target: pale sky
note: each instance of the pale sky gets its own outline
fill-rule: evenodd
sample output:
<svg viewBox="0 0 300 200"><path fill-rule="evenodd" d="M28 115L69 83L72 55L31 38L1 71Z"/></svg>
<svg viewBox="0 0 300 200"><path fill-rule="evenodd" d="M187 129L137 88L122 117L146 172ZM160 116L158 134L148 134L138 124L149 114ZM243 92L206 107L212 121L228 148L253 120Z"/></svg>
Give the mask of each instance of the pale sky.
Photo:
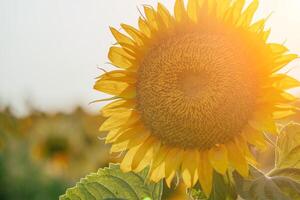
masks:
<svg viewBox="0 0 300 200"><path fill-rule="evenodd" d="M79 104L92 111L97 111L102 105L88 105L89 102L105 96L92 89L95 77L101 72L96 67L109 68L107 54L109 46L115 42L109 31L109 25L119 28L119 24L123 22L135 25L139 14L138 9L143 4L156 5L158 0L0 0L0 79L0 105L12 105L16 113L21 114L26 113L26 101L43 111L69 111ZM261 5L256 17L263 17L273 13L267 25L272 28L271 41L285 43L292 52L300 54L300 0L261 0ZM300 61L291 64L292 69L290 74L300 78ZM159 0L171 9L175 0Z"/></svg>

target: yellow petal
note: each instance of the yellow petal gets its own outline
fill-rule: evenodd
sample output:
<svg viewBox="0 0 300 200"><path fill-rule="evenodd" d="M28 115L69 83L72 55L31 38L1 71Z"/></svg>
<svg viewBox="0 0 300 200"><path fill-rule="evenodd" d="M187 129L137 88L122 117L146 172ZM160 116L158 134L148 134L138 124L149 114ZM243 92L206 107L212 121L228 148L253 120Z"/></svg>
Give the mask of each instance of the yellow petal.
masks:
<svg viewBox="0 0 300 200"><path fill-rule="evenodd" d="M226 146L228 150L228 156L230 163L237 171L240 174L244 177L247 177L249 173L249 167L247 162L245 158L245 156L242 151L235 142L231 142L227 144L226 145Z"/></svg>
<svg viewBox="0 0 300 200"><path fill-rule="evenodd" d="M258 131L253 128L249 126L243 131L243 136L247 142L257 147L262 150L265 150L267 147L266 141L264 136L262 132L260 131Z"/></svg>
<svg viewBox="0 0 300 200"><path fill-rule="evenodd" d="M198 3L197 1L199 0L190 0L188 1L187 12L189 17L193 22L197 22L198 12Z"/></svg>
<svg viewBox="0 0 300 200"><path fill-rule="evenodd" d="M130 57L122 48L116 47L111 47L108 54L108 57L112 64L117 67L124 69L130 69L135 70L136 68L136 61L131 58Z"/></svg>
<svg viewBox="0 0 300 200"><path fill-rule="evenodd" d="M94 86L94 89L104 92L112 94L119 94L126 90L130 85L129 83L125 82L110 80L103 80L101 79L97 81Z"/></svg>
<svg viewBox="0 0 300 200"><path fill-rule="evenodd" d="M232 7L232 10L234 19L238 19L240 16L242 12L243 8L245 4L245 0L236 0Z"/></svg>
<svg viewBox="0 0 300 200"><path fill-rule="evenodd" d="M275 65L273 69L272 68L273 72L275 72L279 70L291 62L298 58L298 55L294 54L286 54L288 55L283 55L279 57L279 58L275 60Z"/></svg>
<svg viewBox="0 0 300 200"><path fill-rule="evenodd" d="M165 163L161 163L160 165L153 170L150 174L150 179L155 182L157 182L161 180L161 179L165 177Z"/></svg>
<svg viewBox="0 0 300 200"><path fill-rule="evenodd" d="M217 4L217 16L219 19L223 19L227 10L229 9L230 4L230 0L221 0L223 1L218 1Z"/></svg>
<svg viewBox="0 0 300 200"><path fill-rule="evenodd" d="M166 164L166 176L168 176L172 173L171 172L176 170L176 166L181 162L183 151L180 149L176 148L172 148L168 153L165 160Z"/></svg>
<svg viewBox="0 0 300 200"><path fill-rule="evenodd" d="M180 164L181 164L183 156L183 150L175 148L174 148L170 150L170 151L166 157L165 164L165 168L166 182L169 187L171 186L171 183L175 175L177 170L178 170Z"/></svg>
<svg viewBox="0 0 300 200"><path fill-rule="evenodd" d="M161 142L156 139L157 138L152 138L154 142L153 142L151 146L143 158L142 158L137 167L135 170L135 172L139 172L141 171L148 166L151 166L152 162L153 162L154 156L157 152L161 145Z"/></svg>
<svg viewBox="0 0 300 200"><path fill-rule="evenodd" d="M144 142L150 137L150 133L148 131L144 130L145 131L140 132L137 134L136 135L134 138L131 138L128 144L128 148L131 148Z"/></svg>
<svg viewBox="0 0 300 200"><path fill-rule="evenodd" d="M143 46L145 44L146 38L140 31L129 25L125 24L121 24L121 27L128 33L138 46Z"/></svg>
<svg viewBox="0 0 300 200"><path fill-rule="evenodd" d="M174 10L175 18L177 22L179 22L183 21L184 17L185 19L186 13L184 3L184 1L182 0L176 0Z"/></svg>
<svg viewBox="0 0 300 200"><path fill-rule="evenodd" d="M276 106L275 106L277 110L288 110L299 111L299 108L295 106L288 104L276 104Z"/></svg>
<svg viewBox="0 0 300 200"><path fill-rule="evenodd" d="M266 19L262 19L258 21L251 25L249 28L250 31L253 32L257 33L262 31L264 30L265 22L266 24Z"/></svg>
<svg viewBox="0 0 300 200"><path fill-rule="evenodd" d="M168 176L166 176L166 182L168 187L171 188L171 184L176 174L176 171L172 171L170 175Z"/></svg>
<svg viewBox="0 0 300 200"><path fill-rule="evenodd" d="M123 131L122 128L117 128L119 129L114 129L110 131L106 137L106 141L105 142L106 144L111 143L113 143L116 139L122 132Z"/></svg>
<svg viewBox="0 0 300 200"><path fill-rule="evenodd" d="M213 169L209 161L208 152L200 152L199 161L198 171L199 181L203 190L207 197L209 197L212 189L213 170Z"/></svg>
<svg viewBox="0 0 300 200"><path fill-rule="evenodd" d="M225 174L228 168L228 161L227 154L227 150L225 146L226 145L219 145L209 150L209 156L210 162L214 169L221 174Z"/></svg>
<svg viewBox="0 0 300 200"><path fill-rule="evenodd" d="M115 70L113 71L107 72L102 75L97 79L100 80L106 80L117 81L126 82L132 84L136 83L136 73L131 72L126 70Z"/></svg>
<svg viewBox="0 0 300 200"><path fill-rule="evenodd" d="M256 160L251 152L250 153L249 147L246 141L243 136L238 136L236 139L236 143L242 151L245 156L245 157L248 162L249 163L254 166L258 165L257 164Z"/></svg>
<svg viewBox="0 0 300 200"><path fill-rule="evenodd" d="M207 0L197 0L197 4L198 10L202 10L204 6L205 7L207 8L207 3L208 5Z"/></svg>
<svg viewBox="0 0 300 200"><path fill-rule="evenodd" d="M259 1L257 0L253 0L247 8L242 14L237 25L239 26L240 25L244 27L248 27L250 24L256 11L257 10L259 5Z"/></svg>
<svg viewBox="0 0 300 200"><path fill-rule="evenodd" d="M101 109L101 112L104 117L109 117L120 112L122 112L126 110L129 110L134 108L136 104L134 100L126 100L122 99L113 102L105 106Z"/></svg>
<svg viewBox="0 0 300 200"><path fill-rule="evenodd" d="M139 124L137 125L133 125L129 127L122 130L121 131L121 132L117 138L115 138L114 142L117 143L121 143L125 141L130 140L140 133L141 131L145 131L144 130Z"/></svg>
<svg viewBox="0 0 300 200"><path fill-rule="evenodd" d="M263 90L263 95L259 98L258 103L267 107L268 105L281 103L290 103L290 102L295 100L293 96L290 96L290 94L287 94L283 91L279 89L272 87L267 87L269 88L265 88L264 92ZM258 111L263 110L265 110L264 107L259 108L261 109L257 109ZM269 109L268 111L265 113L269 113ZM273 81L272 84L274 83Z"/></svg>
<svg viewBox="0 0 300 200"><path fill-rule="evenodd" d="M281 95L284 99L290 102L292 102L298 99L293 95L287 92L282 92Z"/></svg>
<svg viewBox="0 0 300 200"><path fill-rule="evenodd" d="M276 120L287 118L291 116L296 114L297 113L291 110L286 110L288 111L277 111L273 113L273 118Z"/></svg>
<svg viewBox="0 0 300 200"><path fill-rule="evenodd" d="M114 115L109 118L103 123L99 129L99 131L109 131L113 129L119 128L119 127L124 125L128 126L135 123L140 120L140 117L138 113L134 111L130 110L126 110L128 111L121 112L118 114Z"/></svg>
<svg viewBox="0 0 300 200"><path fill-rule="evenodd" d="M171 16L167 8L163 7L165 6L160 3L158 3L157 12L160 17L164 23L165 27L169 27L171 24Z"/></svg>
<svg viewBox="0 0 300 200"><path fill-rule="evenodd" d="M161 175L163 174L163 178L165 175L165 162L164 162L167 155L170 150L170 148L165 145L160 145L156 152L155 153L153 157L153 162L151 164L151 168L150 166L149 172L152 181L152 177L151 176L156 177L157 177L159 173ZM156 168L162 168L162 164L163 166L163 173L160 173L156 170L159 170ZM153 175L151 174L154 173Z"/></svg>
<svg viewBox="0 0 300 200"><path fill-rule="evenodd" d="M150 171L155 169L160 165L162 164L168 154L168 153L170 150L170 148L166 146L161 146L155 156L151 167Z"/></svg>
<svg viewBox="0 0 300 200"><path fill-rule="evenodd" d="M275 136L278 132L276 125L271 115L270 117L263 119L259 119L250 121L249 124L254 128L258 130L260 130L268 133L275 134Z"/></svg>
<svg viewBox="0 0 300 200"><path fill-rule="evenodd" d="M153 144L155 143L155 139L152 137L150 137L141 145L134 157L132 163L132 169L138 172L138 170L137 169L143 159L148 158L152 158L153 153L153 149L154 145ZM151 160L147 159L145 160L149 162L147 163L150 164ZM146 156L148 153L148 157ZM142 168L141 166L140 169Z"/></svg>
<svg viewBox="0 0 300 200"><path fill-rule="evenodd" d="M115 28L111 27L110 28L110 29L113 35L117 41L120 45L125 44L134 45L133 39L132 41L130 38L116 30Z"/></svg>
<svg viewBox="0 0 300 200"><path fill-rule="evenodd" d="M213 15L214 17L216 15L215 10L216 12L216 7L217 3L216 0L207 0L207 5L208 13Z"/></svg>
<svg viewBox="0 0 300 200"><path fill-rule="evenodd" d="M197 171L199 163L198 164L199 154L198 150L186 150L183 157L182 166L182 177L185 184L188 188L193 187L196 183L198 179Z"/></svg>
<svg viewBox="0 0 300 200"><path fill-rule="evenodd" d="M146 20L143 20L140 16L139 19L138 23L140 31L147 37L150 38L151 36L151 30L148 25L145 21Z"/></svg>
<svg viewBox="0 0 300 200"><path fill-rule="evenodd" d="M144 6L144 10L147 20L147 24L148 22L149 27L151 27L151 29L156 31L157 29L158 31L157 16L156 12L152 7L146 6Z"/></svg>
<svg viewBox="0 0 300 200"><path fill-rule="evenodd" d="M127 149L128 143L130 141L125 141L125 142L114 144L111 146L110 153L117 153L122 152L128 149L128 147Z"/></svg>
<svg viewBox="0 0 300 200"><path fill-rule="evenodd" d="M254 128L257 130L274 134L277 134L278 132L276 125L273 118L271 114L269 114L269 110L266 108L267 109L266 111L262 110L257 111L259 112L254 113L254 115L253 119L249 121L249 124Z"/></svg>
<svg viewBox="0 0 300 200"><path fill-rule="evenodd" d="M271 31L271 29L269 29L265 31L262 31L261 36L263 41L267 41L270 35Z"/></svg>
<svg viewBox="0 0 300 200"><path fill-rule="evenodd" d="M300 86L300 82L294 78L291 77L285 74L280 74L276 76L279 77L279 80L275 82L274 81L273 87L277 88L281 90L285 90L293 88L298 87Z"/></svg>
<svg viewBox="0 0 300 200"><path fill-rule="evenodd" d="M231 9L229 9L226 15L225 20L231 23L236 23L236 22L240 17L241 13L245 3L245 0L236 0L232 6Z"/></svg>
<svg viewBox="0 0 300 200"><path fill-rule="evenodd" d="M132 170L132 164L133 158L135 155L140 146L141 145L134 147L130 149L129 150L125 155L120 165L120 169L124 172L128 172Z"/></svg>
<svg viewBox="0 0 300 200"><path fill-rule="evenodd" d="M102 92L120 97L126 98L127 99L131 99L135 97L136 95L136 91L135 86L132 85L126 82L115 81L107 80L99 80L95 83L94 88L95 89Z"/></svg>
<svg viewBox="0 0 300 200"><path fill-rule="evenodd" d="M273 53L278 54L282 54L287 52L288 50L284 45L273 43L268 44L269 47Z"/></svg>

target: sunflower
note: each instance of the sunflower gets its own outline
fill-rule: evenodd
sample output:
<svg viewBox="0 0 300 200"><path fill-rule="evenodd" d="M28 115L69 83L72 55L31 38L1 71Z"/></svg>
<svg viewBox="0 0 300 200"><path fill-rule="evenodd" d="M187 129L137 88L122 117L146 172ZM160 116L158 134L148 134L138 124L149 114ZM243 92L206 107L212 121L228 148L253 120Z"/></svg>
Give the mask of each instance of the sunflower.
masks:
<svg viewBox="0 0 300 200"><path fill-rule="evenodd" d="M101 122L101 118L86 113L80 108L78 108L70 114L66 114L58 113L54 115L50 115L44 114L39 116L30 115L31 118L35 118L31 128L28 133L29 137L28 142L33 163L41 168L45 174L56 177L59 177L71 181L73 181L87 173L90 170L96 169L107 164L108 160L107 152L108 153L106 146L99 146L99 142L95 140L97 132L97 127L94 123L97 118ZM101 150L101 155L95 159L94 152Z"/></svg>
<svg viewBox="0 0 300 200"><path fill-rule="evenodd" d="M169 186L178 171L187 187L192 187L199 181L204 192L209 195L211 191L214 170L222 175L234 169L244 177L248 177L249 165L255 162L249 150L250 144L262 149L266 146L265 133L277 134L276 120L287 117L295 112L295 108L289 104L296 99L285 90L299 86L299 82L288 75L278 73L278 71L297 58L297 55L288 53L288 49L282 44L266 42L271 30L265 30L266 18L253 22L253 18L259 3L255 0L245 7L245 0L189 0L186 7L183 0L176 0L174 8L174 17L162 4L158 3L157 9L149 6L143 6L145 15L138 18L138 29L126 24L121 24L123 33L114 28L110 28L117 42L109 51L108 57L112 64L119 69L102 74L97 80L94 86L96 90L112 95L111 102L102 109L102 115L107 118L100 128L100 132L107 132L106 142L112 144L111 152L126 152L120 166L123 171L139 171L150 165L149 178L155 182L164 178Z"/></svg>

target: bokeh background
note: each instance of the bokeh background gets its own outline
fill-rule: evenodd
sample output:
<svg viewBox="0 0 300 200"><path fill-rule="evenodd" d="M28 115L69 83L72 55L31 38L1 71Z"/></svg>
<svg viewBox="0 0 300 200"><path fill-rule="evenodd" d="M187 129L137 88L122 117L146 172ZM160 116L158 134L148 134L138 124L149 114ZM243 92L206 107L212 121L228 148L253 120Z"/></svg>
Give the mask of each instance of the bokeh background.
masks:
<svg viewBox="0 0 300 200"><path fill-rule="evenodd" d="M120 28L119 23L123 22L135 25L143 4L156 5L158 0L25 0L0 0L0 140L0 200L14 200L57 199L59 195L85 175L118 160L117 155L109 156L108 149L97 130L103 120L98 112L103 103L89 104L89 102L106 97L92 89L95 79L101 72L100 67L108 70L112 68L107 59L107 50L114 40L109 31L109 26ZM261 6L255 18L270 16L268 26L273 28L270 40L286 44L292 52L300 54L300 0L261 0ZM271 144L269 150L263 154L257 153L260 165L265 170L270 169L273 163L273 148ZM292 63L285 71L294 77L300 79L300 61ZM165 5L171 9L174 1L166 0L160 0ZM300 90L295 89L290 92L299 96ZM300 121L300 115L290 120Z"/></svg>

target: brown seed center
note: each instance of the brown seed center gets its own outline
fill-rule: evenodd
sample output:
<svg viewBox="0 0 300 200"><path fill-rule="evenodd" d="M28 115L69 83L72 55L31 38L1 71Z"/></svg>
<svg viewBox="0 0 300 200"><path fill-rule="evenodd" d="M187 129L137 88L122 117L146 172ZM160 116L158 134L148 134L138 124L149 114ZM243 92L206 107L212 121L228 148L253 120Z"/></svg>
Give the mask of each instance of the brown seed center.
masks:
<svg viewBox="0 0 300 200"><path fill-rule="evenodd" d="M256 101L257 83L250 56L248 54L244 45L232 39L232 37L221 34L205 34L197 32L188 32L190 33L175 34L155 44L146 54L141 64L138 72L137 89L137 107L142 116L142 120L146 127L152 134L160 139L163 143L177 147L207 149L217 144L225 143L231 140L234 136L239 135L252 115Z"/></svg>

